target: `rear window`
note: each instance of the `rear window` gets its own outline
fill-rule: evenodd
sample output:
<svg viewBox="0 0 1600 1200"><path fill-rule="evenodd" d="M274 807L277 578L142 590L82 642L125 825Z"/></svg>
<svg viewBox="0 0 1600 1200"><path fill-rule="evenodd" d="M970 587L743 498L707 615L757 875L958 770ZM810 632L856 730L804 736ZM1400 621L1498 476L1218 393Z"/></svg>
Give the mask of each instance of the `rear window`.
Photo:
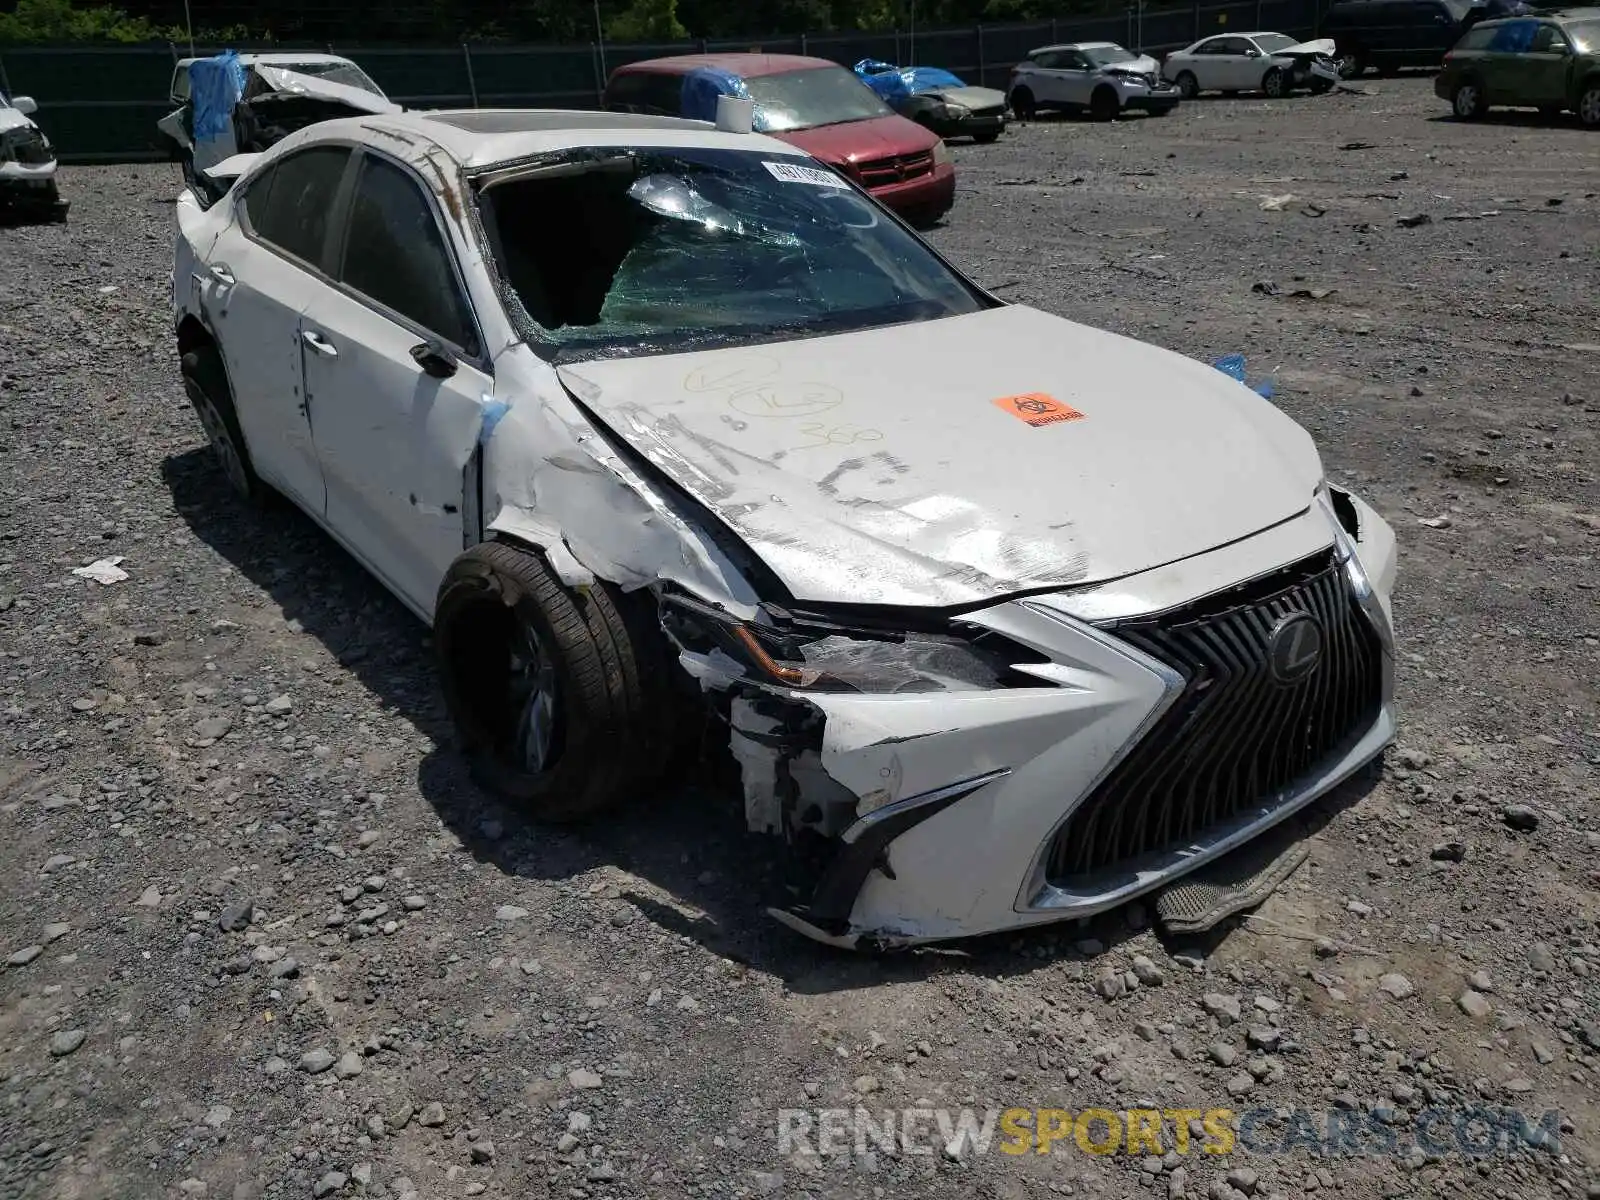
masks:
<svg viewBox="0 0 1600 1200"><path fill-rule="evenodd" d="M322 269L329 217L350 155L345 147L318 146L290 154L251 181L242 202L250 228L257 237L317 269Z"/></svg>
<svg viewBox="0 0 1600 1200"><path fill-rule="evenodd" d="M749 78L745 81L748 92L757 105L755 124L759 132L783 132L870 119L892 114L892 110L853 73L835 65Z"/></svg>
<svg viewBox="0 0 1600 1200"><path fill-rule="evenodd" d="M987 302L918 239L836 173L807 158L724 150L636 150L558 157L528 176L489 186L480 200L485 232L515 317L519 306L537 328L529 332L535 343L555 343L557 357L601 357L779 340L949 316L983 309Z"/></svg>

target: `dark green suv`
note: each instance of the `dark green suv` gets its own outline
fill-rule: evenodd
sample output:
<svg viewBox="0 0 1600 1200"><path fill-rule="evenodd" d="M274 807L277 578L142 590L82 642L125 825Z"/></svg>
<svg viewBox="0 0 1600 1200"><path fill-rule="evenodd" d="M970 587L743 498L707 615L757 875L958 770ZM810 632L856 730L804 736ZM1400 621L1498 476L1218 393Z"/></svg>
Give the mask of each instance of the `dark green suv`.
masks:
<svg viewBox="0 0 1600 1200"><path fill-rule="evenodd" d="M1584 127L1600 128L1600 8L1586 8L1480 22L1467 32L1446 57L1435 84L1436 95L1451 102L1456 117L1468 120L1482 115L1492 106L1531 107L1552 118L1564 110L1575 111Z"/></svg>

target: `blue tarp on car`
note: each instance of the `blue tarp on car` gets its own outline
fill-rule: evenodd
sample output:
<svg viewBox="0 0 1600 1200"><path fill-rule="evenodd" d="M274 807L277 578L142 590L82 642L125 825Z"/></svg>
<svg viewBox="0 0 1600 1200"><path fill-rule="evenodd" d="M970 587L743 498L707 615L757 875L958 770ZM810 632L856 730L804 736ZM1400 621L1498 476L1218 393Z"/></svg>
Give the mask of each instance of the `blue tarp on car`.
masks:
<svg viewBox="0 0 1600 1200"><path fill-rule="evenodd" d="M684 118L715 122L718 97L724 95L739 97L749 97L743 77L727 70L711 67L698 67L684 75L680 99L681 114Z"/></svg>
<svg viewBox="0 0 1600 1200"><path fill-rule="evenodd" d="M855 74L870 88L886 101L939 89L965 87L964 81L945 69L926 67L901 68L878 60L860 60L853 68Z"/></svg>
<svg viewBox="0 0 1600 1200"><path fill-rule="evenodd" d="M231 128L232 113L245 88L245 70L236 52L227 51L214 57L198 59L189 65L193 137L196 142L209 141Z"/></svg>

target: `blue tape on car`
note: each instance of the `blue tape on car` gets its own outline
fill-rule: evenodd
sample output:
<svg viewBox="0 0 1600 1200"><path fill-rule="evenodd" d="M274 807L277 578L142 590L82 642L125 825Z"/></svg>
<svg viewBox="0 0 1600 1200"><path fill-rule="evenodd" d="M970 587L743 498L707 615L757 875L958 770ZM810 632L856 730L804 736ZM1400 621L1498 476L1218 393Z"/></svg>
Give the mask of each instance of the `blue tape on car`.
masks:
<svg viewBox="0 0 1600 1200"><path fill-rule="evenodd" d="M510 409L510 404L487 396L483 398L482 419L478 439L480 445L487 444L498 424Z"/></svg>
<svg viewBox="0 0 1600 1200"><path fill-rule="evenodd" d="M1246 374L1246 360L1243 354L1231 354L1215 360L1213 366L1241 383L1245 382Z"/></svg>

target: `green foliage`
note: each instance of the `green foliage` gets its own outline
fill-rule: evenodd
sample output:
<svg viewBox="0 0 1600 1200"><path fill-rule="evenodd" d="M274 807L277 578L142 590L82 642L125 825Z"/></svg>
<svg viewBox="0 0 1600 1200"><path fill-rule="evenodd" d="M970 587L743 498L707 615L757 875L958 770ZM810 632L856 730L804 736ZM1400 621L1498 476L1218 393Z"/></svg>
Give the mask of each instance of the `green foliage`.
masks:
<svg viewBox="0 0 1600 1200"><path fill-rule="evenodd" d="M19 0L12 13L0 12L0 45L64 43L136 44L168 41L182 43L188 39L188 32L181 27L156 23L144 16L132 16L123 10L104 4L77 6L69 0ZM244 25L195 29L195 40L219 45L251 39L255 35Z"/></svg>
<svg viewBox="0 0 1600 1200"><path fill-rule="evenodd" d="M605 23L607 37L620 42L656 42L680 40L688 37L688 31L678 19L676 0L634 0L628 8Z"/></svg>

